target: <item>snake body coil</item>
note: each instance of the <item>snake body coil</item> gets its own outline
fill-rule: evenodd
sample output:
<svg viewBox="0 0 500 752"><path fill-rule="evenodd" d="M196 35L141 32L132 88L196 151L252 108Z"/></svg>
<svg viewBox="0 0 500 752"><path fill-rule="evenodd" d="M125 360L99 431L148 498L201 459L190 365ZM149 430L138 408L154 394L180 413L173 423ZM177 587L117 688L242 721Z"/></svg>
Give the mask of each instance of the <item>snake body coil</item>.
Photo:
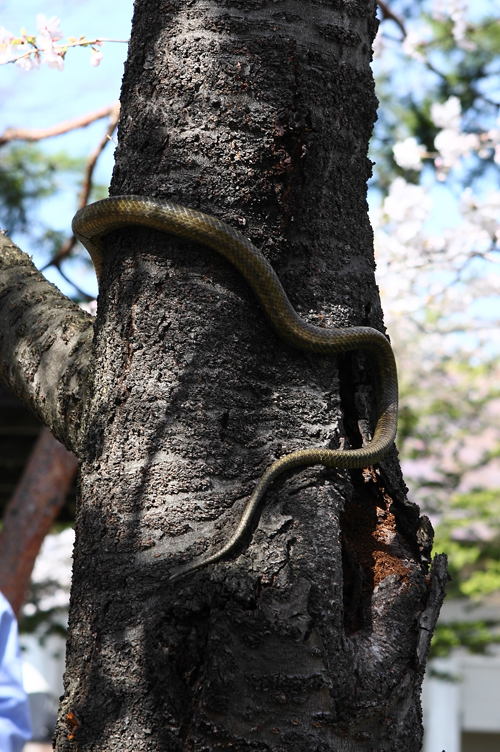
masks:
<svg viewBox="0 0 500 752"><path fill-rule="evenodd" d="M104 251L101 240L102 236L116 229L132 225L141 225L153 228L203 244L217 251L232 263L243 275L253 290L272 325L281 338L296 348L323 354L335 354L359 349L369 351L376 361L380 379L379 414L372 441L362 448L350 450L336 450L317 448L294 451L271 464L259 481L247 504L236 530L228 541L221 549L206 557L180 568L170 579L175 579L189 572L219 560L238 543L247 529L263 495L274 479L285 471L295 467L318 464L330 467L347 468L364 468L379 461L390 450L396 434L398 403L397 373L393 352L388 339L380 331L366 327L326 329L314 326L302 320L292 306L276 274L261 252L239 232L216 218L173 203L137 196L118 196L99 201L78 211L73 220L73 232L90 253L99 279L102 267Z"/></svg>

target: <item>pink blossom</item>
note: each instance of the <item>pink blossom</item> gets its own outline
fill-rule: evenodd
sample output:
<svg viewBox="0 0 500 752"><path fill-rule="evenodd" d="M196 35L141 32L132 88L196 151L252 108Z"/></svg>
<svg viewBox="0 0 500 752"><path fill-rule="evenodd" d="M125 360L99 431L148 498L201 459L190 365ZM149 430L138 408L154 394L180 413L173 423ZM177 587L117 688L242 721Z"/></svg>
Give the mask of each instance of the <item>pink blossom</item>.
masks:
<svg viewBox="0 0 500 752"><path fill-rule="evenodd" d="M436 102L431 105L431 118L436 126L443 129L449 128L457 131L460 126L461 114L461 107L460 100L455 96L451 96L445 103L441 104Z"/></svg>
<svg viewBox="0 0 500 752"><path fill-rule="evenodd" d="M60 19L54 16L47 20L44 14L38 14L37 19L37 27L40 33L36 38L36 44L38 48L42 53L42 62L46 63L50 68L54 68L62 71L64 67L64 60L60 53L54 47L54 42L62 38L63 34L59 29Z"/></svg>
<svg viewBox="0 0 500 752"><path fill-rule="evenodd" d="M426 150L420 145L414 137L408 137L404 141L396 143L393 147L394 158L398 165L404 169L411 169L419 171L422 169L422 157Z"/></svg>
<svg viewBox="0 0 500 752"><path fill-rule="evenodd" d="M99 64L103 56L103 53L99 52L96 48L92 48L91 53L91 57L90 64L96 68Z"/></svg>
<svg viewBox="0 0 500 752"><path fill-rule="evenodd" d="M37 27L40 35L49 37L51 42L59 40L63 37L63 33L59 29L60 19L54 16L47 20L44 14L40 13L37 17Z"/></svg>
<svg viewBox="0 0 500 752"><path fill-rule="evenodd" d="M0 25L0 64L6 63L11 61L15 58L12 47L12 43L13 35L4 27Z"/></svg>
<svg viewBox="0 0 500 752"><path fill-rule="evenodd" d="M442 159L442 164L445 169L450 169L454 167L462 157L468 156L472 151L476 151L480 145L479 137L473 133L462 133L452 128L445 128L438 133L434 140L435 148L439 152Z"/></svg>
<svg viewBox="0 0 500 752"><path fill-rule="evenodd" d="M64 608L68 605L71 580L72 553L74 542L74 530L67 529L58 534L49 534L45 538L36 561L32 575L32 582L38 586L39 598L37 605L31 602L27 603L23 609L24 613L34 615L38 610L47 611L56 608Z"/></svg>
<svg viewBox="0 0 500 752"><path fill-rule="evenodd" d="M40 61L40 57L39 53L34 51L32 47L26 42L17 45L17 51L21 56L15 58L15 62L16 66L26 71L39 67ZM32 58L31 53L35 53Z"/></svg>
<svg viewBox="0 0 500 752"><path fill-rule="evenodd" d="M375 38L373 44L373 54L376 59L382 57L385 48L385 44L381 27L379 27Z"/></svg>
<svg viewBox="0 0 500 752"><path fill-rule="evenodd" d="M426 58L422 50L426 43L426 39L429 35L429 27L424 26L419 30L410 30L405 37L402 44L402 48L404 53L418 61L425 62Z"/></svg>
<svg viewBox="0 0 500 752"><path fill-rule="evenodd" d="M59 69L57 70L62 71L64 67L64 60L61 54L56 51L52 46L42 52L42 62L46 63L50 68Z"/></svg>
<svg viewBox="0 0 500 752"><path fill-rule="evenodd" d="M26 71L29 71L35 68L39 67L40 58L39 55L35 54L33 60L31 56L29 57L21 57L16 59L15 62L16 66Z"/></svg>

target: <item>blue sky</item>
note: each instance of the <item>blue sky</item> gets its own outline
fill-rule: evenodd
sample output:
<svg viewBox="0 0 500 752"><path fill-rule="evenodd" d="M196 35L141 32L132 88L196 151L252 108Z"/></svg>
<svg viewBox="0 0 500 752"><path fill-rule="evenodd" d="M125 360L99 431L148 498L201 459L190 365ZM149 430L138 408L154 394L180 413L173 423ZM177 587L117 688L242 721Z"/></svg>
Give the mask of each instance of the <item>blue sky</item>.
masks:
<svg viewBox="0 0 500 752"><path fill-rule="evenodd" d="M26 72L12 64L0 66L0 93L2 104L0 115L0 131L9 126L45 127L86 113L111 103L119 97L124 62L127 54L127 44L107 43L101 49L105 57L96 69L90 65L90 50L86 48L70 49L67 53L64 72L60 72L43 65L37 70ZM61 19L61 29L65 36L108 37L125 40L129 37L134 0L12 0L0 0L0 24L16 35L23 25L29 33L36 33L36 15L42 11L48 18L54 15ZM102 120L90 126L42 143L43 149L49 151L65 150L73 155L86 157L103 136L106 122ZM55 229L70 233L70 225L76 206L76 191L71 185L50 200L44 201L40 208L40 218ZM434 190L435 203L432 222L436 227L460 223L454 196L443 186L439 185ZM96 294L95 276L78 260L65 262L65 270L79 282L79 286L91 294ZM114 146L110 143L99 161L94 181L103 185L109 185L113 163ZM47 259L27 238L19 236L14 238L31 255L40 267ZM55 269L49 269L46 275L66 293L72 292L71 286L67 285ZM377 204L377 194L370 191L370 200Z"/></svg>
<svg viewBox="0 0 500 752"><path fill-rule="evenodd" d="M95 68L90 65L90 48L77 48L68 50L63 73L41 64L39 69L27 72L12 64L0 66L0 95L2 103L0 114L0 133L8 126L44 127L79 116L108 104L119 98L123 68L127 53L127 44L106 43L101 49L104 56L99 66ZM125 40L129 38L133 8L133 0L7 0L0 0L0 24L16 36L23 25L29 33L36 33L37 13L44 13L46 17L57 16L61 19L60 27L65 36L107 37ZM66 150L75 155L86 156L102 137L107 123L102 120L90 126L56 138L43 141L43 148L48 151ZM70 231L71 220L75 211L75 191L67 190L51 201L45 202L41 210L41 218L55 228ZM113 145L111 142L100 159L95 181L105 185L109 184L113 164ZM96 291L94 276L82 267L74 269L84 289L92 293ZM39 265L44 259L25 237L15 237ZM50 270L47 276L67 294L71 289L62 279L56 270Z"/></svg>

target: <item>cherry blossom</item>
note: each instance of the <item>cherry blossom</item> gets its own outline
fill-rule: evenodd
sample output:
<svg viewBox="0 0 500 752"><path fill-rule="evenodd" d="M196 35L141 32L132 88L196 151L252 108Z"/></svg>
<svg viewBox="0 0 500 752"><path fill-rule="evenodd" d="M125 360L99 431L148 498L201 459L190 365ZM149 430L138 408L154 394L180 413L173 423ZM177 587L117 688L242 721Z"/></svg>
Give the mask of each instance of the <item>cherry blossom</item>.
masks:
<svg viewBox="0 0 500 752"><path fill-rule="evenodd" d="M34 567L31 579L30 594L23 609L24 614L31 617L38 612L45 615L49 622L58 622L58 614L66 612L69 604L69 594L71 582L72 556L74 541L74 530L68 528L60 533L50 534L45 537Z"/></svg>
<svg viewBox="0 0 500 752"><path fill-rule="evenodd" d="M15 59L16 66L26 71L29 71L33 69L38 67L40 63L40 53L34 53L33 56L22 56Z"/></svg>
<svg viewBox="0 0 500 752"><path fill-rule="evenodd" d="M410 57L420 62L424 62L426 58L423 50L427 42L431 35L431 31L429 27L423 26L418 29L413 29L409 30L404 39L402 45L403 51Z"/></svg>
<svg viewBox="0 0 500 752"><path fill-rule="evenodd" d="M396 143L393 148L394 158L398 165L405 169L411 169L419 171L422 169L422 157L425 156L425 149L420 145L418 143L416 137L410 137L401 142Z"/></svg>
<svg viewBox="0 0 500 752"><path fill-rule="evenodd" d="M476 49L476 45L470 40L466 36L469 26L467 15L469 4L467 0L435 0L432 11L432 16L438 20L444 20L449 17L453 22L452 31L453 37L460 48L466 51L472 52Z"/></svg>
<svg viewBox="0 0 500 752"><path fill-rule="evenodd" d="M13 50L13 42L14 36L4 27L0 25L0 64L1 64L13 61L15 57Z"/></svg>
<svg viewBox="0 0 500 752"><path fill-rule="evenodd" d="M440 128L456 130L460 127L461 119L461 109L460 100L455 96L451 96L446 102L442 103L434 102L431 106L431 117L435 125Z"/></svg>
<svg viewBox="0 0 500 752"><path fill-rule="evenodd" d="M29 35L22 27L20 37L16 37L3 27L0 27L0 65L15 62L17 66L27 71L37 68L41 62L52 68L62 71L64 67L64 58L69 48L76 47L91 47L90 64L94 67L100 64L103 54L96 48L106 42L114 42L127 43L128 40L108 39L99 38L95 39L87 39L83 34L79 37L69 37L67 41L56 44L63 39L63 33L59 30L60 19L54 15L48 20L44 14L40 13L37 17L38 35Z"/></svg>
<svg viewBox="0 0 500 752"><path fill-rule="evenodd" d="M441 171L451 169L463 158L468 156L474 151L478 151L480 146L479 137L473 133L461 133L450 128L444 128L436 137L434 143L436 149L440 155L436 160L436 166L439 168L438 179L443 180L446 174Z"/></svg>
<svg viewBox="0 0 500 752"><path fill-rule="evenodd" d="M97 67L102 59L103 55L100 51L95 48L92 48L91 53L91 58L90 63L93 67Z"/></svg>
<svg viewBox="0 0 500 752"><path fill-rule="evenodd" d="M487 235L489 242L493 242L500 241L500 191L489 191L484 198L480 199L474 195L470 187L467 187L462 194L460 204L462 215L468 220L470 224L481 228Z"/></svg>
<svg viewBox="0 0 500 752"><path fill-rule="evenodd" d="M467 19L467 13L469 9L469 4L467 0L434 0L432 11L432 17L439 21L444 21L449 17L453 22L451 33L458 47L467 52L474 52L476 45L471 40L467 38L467 32L469 29L469 23Z"/></svg>
<svg viewBox="0 0 500 752"><path fill-rule="evenodd" d="M39 33L35 40L35 44L38 50L41 51L42 62L46 63L49 67L62 71L64 67L64 52L54 46L54 42L62 38L63 34L59 29L60 20L55 16L47 20L44 14L38 14L37 19L37 26Z"/></svg>
<svg viewBox="0 0 500 752"><path fill-rule="evenodd" d="M394 180L385 199L371 214L375 235L377 273L388 330L397 356L401 378L401 413L418 416L418 426L404 442L402 449L402 465L413 499L419 501L427 512L436 514L447 507L451 492L468 492L471 488L500 486L500 464L495 447L500 445L500 398L498 392L499 325L500 309L496 302L500 297L500 191L493 189L479 194L466 186L456 200L461 219L437 227L433 217L432 182L428 172L425 184L414 185L399 177ZM431 108L431 118L440 130L435 140L436 181L444 181L455 174L464 160L499 158L500 129L496 127L474 133L463 133L460 103L455 96ZM408 143L404 141L394 147L395 160L405 169L416 169L410 157L423 152L415 139Z"/></svg>
<svg viewBox="0 0 500 752"><path fill-rule="evenodd" d="M39 34L36 39L36 44L43 49L44 40L48 39L51 43L60 39L65 35L59 30L60 19L54 16L47 20L44 14L40 13L37 17L37 27Z"/></svg>
<svg viewBox="0 0 500 752"><path fill-rule="evenodd" d="M80 308L81 308L91 315L96 317L97 307L97 300L94 299L87 302L83 302L79 303Z"/></svg>

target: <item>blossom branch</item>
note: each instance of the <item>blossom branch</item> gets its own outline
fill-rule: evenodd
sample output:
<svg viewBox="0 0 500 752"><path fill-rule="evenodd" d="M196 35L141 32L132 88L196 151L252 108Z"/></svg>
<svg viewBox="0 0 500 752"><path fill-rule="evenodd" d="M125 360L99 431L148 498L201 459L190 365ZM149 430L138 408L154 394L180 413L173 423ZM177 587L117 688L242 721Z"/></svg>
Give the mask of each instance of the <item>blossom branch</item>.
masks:
<svg viewBox="0 0 500 752"><path fill-rule="evenodd" d="M21 29L21 37L16 37L1 25L0 30L0 65L12 62L27 71L39 66L40 62L46 63L49 67L62 71L64 66L64 59L68 49L72 47L91 47L91 65L98 66L103 56L98 48L105 42L128 43L128 40L122 40L106 38L87 39L83 34L79 38L69 37L67 41L57 44L62 39L63 35L59 28L60 19L54 16L48 20L44 14L38 14L37 19L38 35L28 35L25 29Z"/></svg>
<svg viewBox="0 0 500 752"><path fill-rule="evenodd" d="M86 47L90 46L95 54L92 57L91 64L97 66L103 56L93 47L100 46L105 42L114 43L124 43L128 44L128 40L123 40L108 38L97 38L90 40L82 36L78 39L70 38L63 45L51 45L51 51L56 55L63 59L68 49L75 47ZM17 64L21 61L29 59L32 54L38 56L46 51L36 45L35 37L26 37L26 42L21 39L12 39L12 46L24 47L27 43L32 47L20 55L14 56L9 59L4 59L0 60L0 65L11 63ZM62 65L52 66L62 68Z"/></svg>

